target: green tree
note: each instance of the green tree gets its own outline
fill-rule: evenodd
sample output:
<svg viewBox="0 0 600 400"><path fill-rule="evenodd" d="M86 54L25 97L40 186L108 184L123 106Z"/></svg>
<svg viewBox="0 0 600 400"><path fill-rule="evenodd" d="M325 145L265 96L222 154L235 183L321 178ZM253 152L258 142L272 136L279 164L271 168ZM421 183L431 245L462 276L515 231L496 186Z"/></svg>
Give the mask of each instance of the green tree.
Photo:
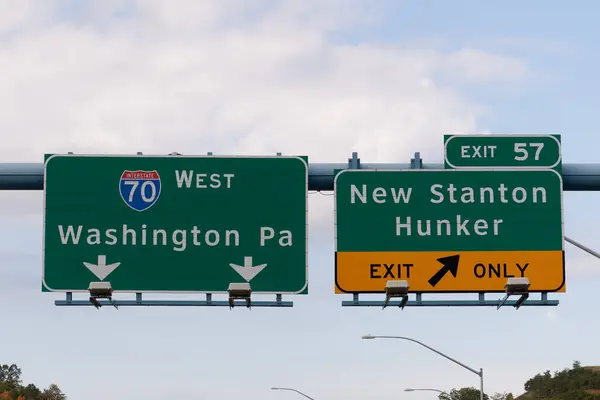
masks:
<svg viewBox="0 0 600 400"><path fill-rule="evenodd" d="M46 389L42 391L33 384L23 385L21 379L22 372L15 364L7 365L0 365L0 400L67 400L67 397L56 384L52 384Z"/></svg>
<svg viewBox="0 0 600 400"><path fill-rule="evenodd" d="M66 396L56 384L51 384L41 395L41 396L40 400L67 400Z"/></svg>
<svg viewBox="0 0 600 400"><path fill-rule="evenodd" d="M574 361L571 369L567 368L553 373L548 370L538 374L526 381L524 387L527 393L519 398L523 400L600 400L600 367L582 367L580 361ZM470 387L468 388L454 389L449 392L452 397L444 396L440 396L439 399L450 400L479 400L479 391L474 388ZM510 393L497 393L488 397L486 394L485 398L489 400L515 400L515 396Z"/></svg>
<svg viewBox="0 0 600 400"><path fill-rule="evenodd" d="M548 370L543 374L538 374L525 383L525 388L528 398L532 400L550 399L553 400L595 400L600 399L600 395L596 394L600 388L600 373L593 369L582 367L578 361L575 361L571 369L564 369L551 374Z"/></svg>
<svg viewBox="0 0 600 400"><path fill-rule="evenodd" d="M18 392L19 395L23 396L25 400L29 400L31 399L35 400L40 398L42 391L34 385L33 384L29 384L26 386L21 388Z"/></svg>
<svg viewBox="0 0 600 400"><path fill-rule="evenodd" d="M449 393L450 397L444 394L440 394L439 399L442 400L480 400L480 390L476 389L473 387L467 387L459 389L452 389ZM484 394L484 400L490 400L488 395Z"/></svg>
<svg viewBox="0 0 600 400"><path fill-rule="evenodd" d="M2 384L11 385L13 388L21 384L21 377L22 371L14 364L9 365L5 364L0 366L0 383Z"/></svg>
<svg viewBox="0 0 600 400"><path fill-rule="evenodd" d="M496 393L493 395L492 395L490 399L493 400L514 400L514 397L512 393L508 393L504 392L505 393Z"/></svg>

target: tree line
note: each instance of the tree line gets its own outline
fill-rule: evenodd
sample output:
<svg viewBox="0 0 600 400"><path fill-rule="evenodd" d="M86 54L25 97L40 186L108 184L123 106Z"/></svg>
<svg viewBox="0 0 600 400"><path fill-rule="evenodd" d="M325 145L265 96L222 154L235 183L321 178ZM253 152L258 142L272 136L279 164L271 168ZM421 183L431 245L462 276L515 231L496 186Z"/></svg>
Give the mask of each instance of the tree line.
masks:
<svg viewBox="0 0 600 400"><path fill-rule="evenodd" d="M484 400L600 400L600 367L582 367L579 361L575 361L571 367L552 373L548 370L533 377L524 383L524 389L525 393L517 397L511 393L497 393L489 396L485 393ZM465 387L458 389L453 389L439 396L439 400L480 400L480 391L473 387Z"/></svg>
<svg viewBox="0 0 600 400"><path fill-rule="evenodd" d="M497 393L490 395L484 393L484 400L600 400L600 367L582 367L579 361L575 361L571 367L552 373L548 370L538 374L526 381L524 385L524 394L517 396L511 393ZM0 400L67 400L67 397L56 384L52 384L42 390L33 384L22 384L22 370L15 364L7 365L0 365ZM480 390L473 387L458 388L439 395L439 400L480 400Z"/></svg>
<svg viewBox="0 0 600 400"><path fill-rule="evenodd" d="M33 384L24 385L21 379L22 373L21 369L16 364L6 365L8 364L0 365L0 400L67 400L67 396L62 391L56 384L51 384L45 389L41 389Z"/></svg>

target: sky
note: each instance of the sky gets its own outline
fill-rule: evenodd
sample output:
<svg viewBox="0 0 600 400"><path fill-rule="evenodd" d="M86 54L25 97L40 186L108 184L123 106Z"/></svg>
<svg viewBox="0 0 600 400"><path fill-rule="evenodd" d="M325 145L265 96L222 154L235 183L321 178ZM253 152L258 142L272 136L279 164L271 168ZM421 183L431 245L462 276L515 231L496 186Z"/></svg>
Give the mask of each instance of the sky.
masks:
<svg viewBox="0 0 600 400"><path fill-rule="evenodd" d="M345 162L355 150L364 162L407 162L418 150L426 163L442 162L444 133L561 133L564 163L597 163L597 111L600 105L596 40L600 33L596 20L600 4L586 0L570 7L561 1L442 1L282 0L120 1L0 0L0 163L42 163L44 153L144 154L271 154L308 155L310 162ZM341 308L348 296L334 294L333 197L328 193L309 194L309 296L293 296L294 308L129 308L55 307L59 294L41 292L42 191L0 193L0 363L16 363L23 369L23 381L44 387L56 382L72 400L189 398L210 400L243 396L249 400L299 398L297 394L269 390L274 386L295 388L317 399L435 399L433 392L404 393L410 387L442 389L478 385L478 376L412 343L398 340L360 340L363 334L402 335L422 341L476 369L484 368L486 394L506 390L520 395L525 381L540 372L568 367L577 359L584 365L600 365L595 320L600 261L566 243L567 293L549 296L560 301L559 307L489 308ZM597 192L565 192L564 199L565 235L599 250Z"/></svg>

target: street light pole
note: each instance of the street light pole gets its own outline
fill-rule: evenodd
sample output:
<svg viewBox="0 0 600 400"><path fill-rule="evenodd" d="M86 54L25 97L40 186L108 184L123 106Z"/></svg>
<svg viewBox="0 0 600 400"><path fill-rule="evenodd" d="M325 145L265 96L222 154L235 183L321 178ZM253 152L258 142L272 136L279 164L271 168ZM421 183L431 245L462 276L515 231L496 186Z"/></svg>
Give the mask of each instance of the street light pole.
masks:
<svg viewBox="0 0 600 400"><path fill-rule="evenodd" d="M307 395L303 393L298 390L292 388L288 388L272 387L271 390L291 391L292 391L308 399L313 400L315 400L314 399Z"/></svg>
<svg viewBox="0 0 600 400"><path fill-rule="evenodd" d="M480 400L484 400L484 394L483 390L484 386L483 381L483 367L478 371L443 353L417 340L408 337L400 336L382 336L364 335L361 339L396 339L410 341L428 349L429 350L447 359L468 370L480 377Z"/></svg>
<svg viewBox="0 0 600 400"><path fill-rule="evenodd" d="M408 388L403 391L409 392L416 391L431 391L446 395L451 400L453 399L452 395L444 391L438 389L428 388L419 388L421 389L415 388Z"/></svg>

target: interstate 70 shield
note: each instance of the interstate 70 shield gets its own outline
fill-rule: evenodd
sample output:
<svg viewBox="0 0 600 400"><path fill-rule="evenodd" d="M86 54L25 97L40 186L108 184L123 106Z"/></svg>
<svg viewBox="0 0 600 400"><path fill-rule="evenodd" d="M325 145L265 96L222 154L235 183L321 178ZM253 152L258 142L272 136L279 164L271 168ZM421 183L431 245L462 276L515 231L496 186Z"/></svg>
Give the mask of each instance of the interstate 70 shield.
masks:
<svg viewBox="0 0 600 400"><path fill-rule="evenodd" d="M125 170L122 174L119 183L119 190L121 197L127 206L136 211L141 212L146 210L153 206L158 200L161 190L161 180L157 170L149 171L145 171L139 170L135 171Z"/></svg>

